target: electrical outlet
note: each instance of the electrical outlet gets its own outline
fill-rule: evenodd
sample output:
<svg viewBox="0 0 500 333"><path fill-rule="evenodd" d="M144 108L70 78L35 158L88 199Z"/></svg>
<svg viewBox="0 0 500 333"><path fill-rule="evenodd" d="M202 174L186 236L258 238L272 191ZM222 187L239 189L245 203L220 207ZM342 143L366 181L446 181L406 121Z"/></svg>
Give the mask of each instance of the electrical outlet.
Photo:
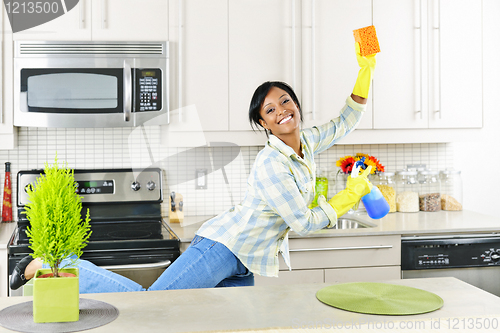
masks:
<svg viewBox="0 0 500 333"><path fill-rule="evenodd" d="M207 189L207 170L205 169L197 169L196 171L195 180L196 186L195 184L195 189Z"/></svg>

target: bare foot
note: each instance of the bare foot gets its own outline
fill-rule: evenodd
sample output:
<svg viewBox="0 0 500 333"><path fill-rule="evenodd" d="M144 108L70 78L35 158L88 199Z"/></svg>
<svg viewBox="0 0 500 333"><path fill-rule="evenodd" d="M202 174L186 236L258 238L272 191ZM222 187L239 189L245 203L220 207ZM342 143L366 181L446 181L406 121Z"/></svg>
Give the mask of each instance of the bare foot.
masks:
<svg viewBox="0 0 500 333"><path fill-rule="evenodd" d="M34 259L34 260L29 263L25 270L24 275L26 280L29 280L33 278L35 274L38 269L42 268L42 263L41 259L37 258Z"/></svg>

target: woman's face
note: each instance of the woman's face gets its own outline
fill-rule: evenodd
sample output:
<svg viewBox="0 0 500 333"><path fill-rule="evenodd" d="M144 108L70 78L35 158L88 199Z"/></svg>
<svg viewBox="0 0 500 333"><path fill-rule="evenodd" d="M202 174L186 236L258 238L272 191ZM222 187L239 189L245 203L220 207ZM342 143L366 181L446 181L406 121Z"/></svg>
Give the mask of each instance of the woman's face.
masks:
<svg viewBox="0 0 500 333"><path fill-rule="evenodd" d="M299 130L301 121L300 116L300 112L297 106L291 97L283 90L273 86L269 91L263 103L260 113L261 117L260 122L263 127L268 130L274 135L278 136L285 134L289 134Z"/></svg>

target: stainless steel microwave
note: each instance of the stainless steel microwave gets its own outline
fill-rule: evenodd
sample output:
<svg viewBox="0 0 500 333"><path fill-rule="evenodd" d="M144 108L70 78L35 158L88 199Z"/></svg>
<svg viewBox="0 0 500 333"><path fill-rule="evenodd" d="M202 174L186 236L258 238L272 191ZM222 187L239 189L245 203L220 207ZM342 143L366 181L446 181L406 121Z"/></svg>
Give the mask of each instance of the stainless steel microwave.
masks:
<svg viewBox="0 0 500 333"><path fill-rule="evenodd" d="M128 127L138 126L145 123L168 124L169 118L169 71L168 42L110 42L16 41L14 63L14 125L33 127Z"/></svg>

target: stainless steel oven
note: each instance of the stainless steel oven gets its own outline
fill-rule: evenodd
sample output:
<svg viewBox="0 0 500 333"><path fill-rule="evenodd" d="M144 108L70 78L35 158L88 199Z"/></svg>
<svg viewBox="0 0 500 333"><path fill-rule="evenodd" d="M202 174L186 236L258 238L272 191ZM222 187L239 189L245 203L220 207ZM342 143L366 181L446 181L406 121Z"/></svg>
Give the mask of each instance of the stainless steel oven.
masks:
<svg viewBox="0 0 500 333"><path fill-rule="evenodd" d="M75 170L75 177L82 200L82 218L88 208L90 212L92 233L88 244L83 250L82 258L90 261L99 266L104 267L130 278L147 288L180 254L180 240L161 217L162 187L162 170L155 168L143 169L138 175L129 169L89 170ZM26 232L29 222L26 218L24 205L28 202L25 188L34 182L44 170L28 170L18 172L17 185L18 226L13 234L8 245L8 263L9 279L17 262L31 252ZM22 289L14 291L9 289L9 296L22 295Z"/></svg>
<svg viewBox="0 0 500 333"><path fill-rule="evenodd" d="M106 42L16 41L14 61L14 125L36 127L131 127L141 125L150 121L155 124L169 124L169 104L168 93L169 89L168 42Z"/></svg>
<svg viewBox="0 0 500 333"><path fill-rule="evenodd" d="M500 271L500 235L495 233L489 234L478 234L447 236L414 236L402 238L401 259L402 278L450 277L454 277L496 295L500 297L500 285L499 281Z"/></svg>

